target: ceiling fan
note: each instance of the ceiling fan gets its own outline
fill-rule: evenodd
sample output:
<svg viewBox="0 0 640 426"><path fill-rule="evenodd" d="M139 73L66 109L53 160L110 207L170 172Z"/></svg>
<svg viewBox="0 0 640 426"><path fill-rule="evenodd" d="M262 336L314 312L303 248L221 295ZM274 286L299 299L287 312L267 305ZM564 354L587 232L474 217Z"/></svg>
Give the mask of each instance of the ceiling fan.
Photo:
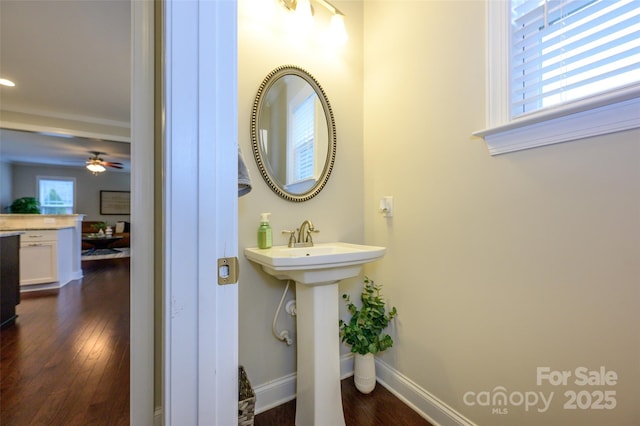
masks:
<svg viewBox="0 0 640 426"><path fill-rule="evenodd" d="M99 156L107 153L95 151L91 151L89 152L94 155L86 161L86 165L87 169L91 171L94 175L106 171L106 167L109 167L117 169L122 169L123 167L122 163L118 162L111 162L105 161Z"/></svg>

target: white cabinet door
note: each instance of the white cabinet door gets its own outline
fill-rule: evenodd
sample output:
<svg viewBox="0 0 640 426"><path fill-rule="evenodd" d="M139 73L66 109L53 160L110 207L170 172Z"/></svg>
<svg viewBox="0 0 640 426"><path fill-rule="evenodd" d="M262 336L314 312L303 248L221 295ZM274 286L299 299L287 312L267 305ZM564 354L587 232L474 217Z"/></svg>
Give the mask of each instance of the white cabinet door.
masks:
<svg viewBox="0 0 640 426"><path fill-rule="evenodd" d="M20 253L20 285L27 285L54 282L58 280L57 271L57 243L54 241L44 241L42 242L21 244Z"/></svg>

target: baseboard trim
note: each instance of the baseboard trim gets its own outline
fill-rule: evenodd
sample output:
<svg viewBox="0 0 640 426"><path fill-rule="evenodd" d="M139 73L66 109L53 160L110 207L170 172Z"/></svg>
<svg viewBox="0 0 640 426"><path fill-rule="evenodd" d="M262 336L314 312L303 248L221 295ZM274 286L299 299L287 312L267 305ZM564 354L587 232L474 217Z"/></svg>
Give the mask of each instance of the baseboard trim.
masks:
<svg viewBox="0 0 640 426"><path fill-rule="evenodd" d="M254 391L256 395L255 415L285 403L294 399L295 398L296 384L296 373L292 373L285 376L254 387Z"/></svg>
<svg viewBox="0 0 640 426"><path fill-rule="evenodd" d="M376 374L378 383L383 386L431 423L438 426L477 426L473 422L468 419L415 383L385 362L376 358Z"/></svg>
<svg viewBox="0 0 640 426"><path fill-rule="evenodd" d="M296 373L292 373L282 377L254 387L254 391L256 395L255 415L263 412L292 400L296 398ZM340 365L341 379L349 377L353 375L353 354L349 353L342 356L340 360Z"/></svg>

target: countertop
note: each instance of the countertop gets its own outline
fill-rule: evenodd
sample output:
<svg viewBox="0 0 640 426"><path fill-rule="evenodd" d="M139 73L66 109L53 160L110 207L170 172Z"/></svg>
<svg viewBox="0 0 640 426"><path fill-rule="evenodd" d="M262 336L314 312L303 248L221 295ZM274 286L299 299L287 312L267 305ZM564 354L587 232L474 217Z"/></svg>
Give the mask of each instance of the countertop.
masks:
<svg viewBox="0 0 640 426"><path fill-rule="evenodd" d="M0 238L5 237L16 236L20 235L24 233L24 231L16 230L12 231L8 231L0 230Z"/></svg>
<svg viewBox="0 0 640 426"><path fill-rule="evenodd" d="M0 228L0 232L7 232L18 231L22 232L36 230L34 231L51 230L58 230L63 229L74 228L74 226L66 225L58 225L60 226L52 225L41 225L34 227L30 227L14 228L4 227Z"/></svg>

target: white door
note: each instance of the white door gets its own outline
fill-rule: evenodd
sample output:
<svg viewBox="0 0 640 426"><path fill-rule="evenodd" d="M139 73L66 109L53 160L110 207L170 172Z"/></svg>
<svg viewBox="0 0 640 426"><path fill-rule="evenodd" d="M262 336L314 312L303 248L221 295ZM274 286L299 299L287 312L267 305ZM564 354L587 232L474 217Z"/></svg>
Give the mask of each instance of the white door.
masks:
<svg viewBox="0 0 640 426"><path fill-rule="evenodd" d="M163 404L165 425L231 425L237 423L238 410L237 395L237 284L219 285L217 279L217 259L237 256L237 56L236 37L237 17L235 0L203 0L191 1L167 0L165 4L165 54L165 151L163 168L165 181L165 254L164 365Z"/></svg>

